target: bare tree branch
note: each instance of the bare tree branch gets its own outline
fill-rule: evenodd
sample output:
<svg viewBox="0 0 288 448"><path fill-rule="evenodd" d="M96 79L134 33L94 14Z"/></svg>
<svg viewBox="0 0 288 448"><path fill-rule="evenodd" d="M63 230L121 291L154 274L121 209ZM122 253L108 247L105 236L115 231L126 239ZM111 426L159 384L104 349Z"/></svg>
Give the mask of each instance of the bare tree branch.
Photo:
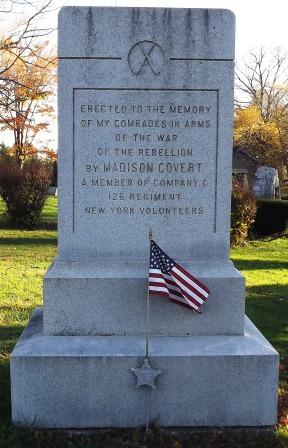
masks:
<svg viewBox="0 0 288 448"><path fill-rule="evenodd" d="M35 10L31 16L20 24L18 24L14 31L12 30L8 36L0 36L0 53L4 51L9 52L12 56L7 63L8 64L0 66L0 79L10 69L17 60L19 58L26 61L26 63L30 63L28 58L31 54L31 50L36 40L49 34L54 30L51 28L45 28L37 26L36 19L48 12L53 0L46 0L42 1L36 0L10 0L7 2L0 0L0 5L8 2L12 9L16 5L27 5L32 6Z"/></svg>
<svg viewBox="0 0 288 448"><path fill-rule="evenodd" d="M287 91L284 92L282 86L288 83L288 78L286 73L287 69L287 55L278 49L275 50L273 55L270 59L268 54L263 47L257 52L251 52L249 56L249 61L244 64L244 68L240 69L237 65L235 78L236 92L235 104L240 106L242 104L253 104L258 107L264 120L269 120L273 114L276 106L283 106L283 103L287 102Z"/></svg>

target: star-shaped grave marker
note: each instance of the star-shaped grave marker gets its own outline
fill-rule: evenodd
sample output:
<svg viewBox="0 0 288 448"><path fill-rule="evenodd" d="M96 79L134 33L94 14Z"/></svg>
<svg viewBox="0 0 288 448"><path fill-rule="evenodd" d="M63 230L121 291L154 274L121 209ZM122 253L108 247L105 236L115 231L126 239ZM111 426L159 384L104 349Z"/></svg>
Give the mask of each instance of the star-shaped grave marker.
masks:
<svg viewBox="0 0 288 448"><path fill-rule="evenodd" d="M145 358L143 364L140 368L131 368L131 370L135 375L137 378L137 388L141 387L142 386L147 386L153 388L151 389L156 389L155 380L156 377L161 374L161 370L154 369L150 366L148 358Z"/></svg>

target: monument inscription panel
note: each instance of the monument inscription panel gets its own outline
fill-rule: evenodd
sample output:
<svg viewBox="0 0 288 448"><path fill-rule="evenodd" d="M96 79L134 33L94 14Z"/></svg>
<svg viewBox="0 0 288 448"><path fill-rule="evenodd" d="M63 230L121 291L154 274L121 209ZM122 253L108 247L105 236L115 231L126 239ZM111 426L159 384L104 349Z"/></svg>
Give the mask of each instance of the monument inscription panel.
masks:
<svg viewBox="0 0 288 448"><path fill-rule="evenodd" d="M164 223L167 218L171 221L185 223L192 229L196 229L199 225L209 233L216 232L216 201L218 141L218 90L170 89L120 89L75 88L74 93L74 115L73 158L74 162L73 183L73 231L95 232L95 227L113 219L124 219L127 229L140 219L149 217L151 225L157 221Z"/></svg>

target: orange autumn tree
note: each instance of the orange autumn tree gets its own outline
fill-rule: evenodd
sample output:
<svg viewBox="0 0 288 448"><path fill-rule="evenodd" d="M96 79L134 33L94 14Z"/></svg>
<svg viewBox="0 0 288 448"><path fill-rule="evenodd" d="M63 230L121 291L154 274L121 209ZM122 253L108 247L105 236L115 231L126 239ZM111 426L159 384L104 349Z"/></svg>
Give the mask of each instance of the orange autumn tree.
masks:
<svg viewBox="0 0 288 448"><path fill-rule="evenodd" d="M234 125L234 142L243 147L258 160L260 164L277 167L279 165L283 162L284 152L281 139L281 131L278 123L274 120L264 120L258 107L253 105L245 108L235 108Z"/></svg>
<svg viewBox="0 0 288 448"><path fill-rule="evenodd" d="M258 107L254 105L246 107L236 107L234 117L234 144L239 145L244 148L247 152L257 159L260 165L265 165L277 168L281 179L286 179L288 171L288 113L284 112L275 111L275 115L268 120L263 118Z"/></svg>
<svg viewBox="0 0 288 448"><path fill-rule="evenodd" d="M14 142L12 152L19 164L23 163L27 156L37 154L37 150L33 145L33 141L39 132L48 128L54 111L51 100L54 95L56 76L56 61L55 56L49 47L48 41L34 46L30 49L29 59L22 60L20 51L17 59L5 73L5 79L0 80L0 129L13 132ZM11 56L10 52L1 51L1 65L9 67L11 60L15 55Z"/></svg>

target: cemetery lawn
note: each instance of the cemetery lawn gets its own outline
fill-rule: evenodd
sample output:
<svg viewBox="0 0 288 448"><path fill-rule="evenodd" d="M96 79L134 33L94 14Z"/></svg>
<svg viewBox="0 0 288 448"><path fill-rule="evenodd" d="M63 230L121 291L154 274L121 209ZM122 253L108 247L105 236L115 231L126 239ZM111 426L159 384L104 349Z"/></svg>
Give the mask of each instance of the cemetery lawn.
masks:
<svg viewBox="0 0 288 448"><path fill-rule="evenodd" d="M146 440L143 430L103 430L93 433L62 431L22 429L11 427L10 417L9 355L28 320L33 309L42 304L42 278L57 250L56 216L57 210L57 198L49 198L45 206L43 228L35 231L25 231L9 228L6 220L2 215L4 209L3 202L0 201L0 374L0 448L46 448L85 447L114 448L123 446L134 448L147 447L184 448L188 447L207 448L213 447L246 448L267 448L288 447L288 326L287 322L288 310L288 235L281 238L251 242L245 247L232 249L231 256L237 267L247 278L247 296L246 309L248 315L279 352L281 357L279 396L279 425L276 433L247 430L232 431L219 429L212 431L167 431L156 428L152 429Z"/></svg>

